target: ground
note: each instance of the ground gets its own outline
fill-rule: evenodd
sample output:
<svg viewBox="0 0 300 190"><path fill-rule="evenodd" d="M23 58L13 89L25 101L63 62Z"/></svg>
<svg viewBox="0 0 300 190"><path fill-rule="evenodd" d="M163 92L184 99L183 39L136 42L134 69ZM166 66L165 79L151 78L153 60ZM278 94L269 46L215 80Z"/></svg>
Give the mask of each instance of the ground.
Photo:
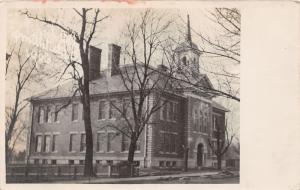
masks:
<svg viewBox="0 0 300 190"><path fill-rule="evenodd" d="M24 177L26 176L7 176L7 183L50 183L65 184L63 183L72 184L132 184L239 184L239 170L224 170L220 171L215 169L211 169L191 170L184 172L181 170L173 170L151 169L141 169L139 177L133 177L105 176L99 176L90 178L81 176L42 176L38 175L30 176Z"/></svg>
<svg viewBox="0 0 300 190"><path fill-rule="evenodd" d="M109 184L121 184L119 183L126 184L239 184L239 177L237 176L235 177L229 177L216 179L203 177L179 177L166 179L146 180L129 181L123 182L112 182Z"/></svg>

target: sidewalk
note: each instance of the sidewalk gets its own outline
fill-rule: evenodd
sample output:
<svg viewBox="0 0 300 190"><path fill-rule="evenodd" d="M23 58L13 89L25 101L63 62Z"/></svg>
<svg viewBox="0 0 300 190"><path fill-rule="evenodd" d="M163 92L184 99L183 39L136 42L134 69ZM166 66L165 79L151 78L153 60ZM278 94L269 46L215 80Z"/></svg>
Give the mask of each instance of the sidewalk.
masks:
<svg viewBox="0 0 300 190"><path fill-rule="evenodd" d="M155 176L148 176L140 177L122 178L92 178L89 180L90 179L78 180L65 181L62 183L71 183L76 184L93 183L97 184L98 183L124 183L132 181L138 182L136 181L153 180L161 180L173 178L188 177L198 177L210 175L215 175L219 173L218 171L205 171L207 172L202 171L204 172L186 173L178 174L174 174Z"/></svg>

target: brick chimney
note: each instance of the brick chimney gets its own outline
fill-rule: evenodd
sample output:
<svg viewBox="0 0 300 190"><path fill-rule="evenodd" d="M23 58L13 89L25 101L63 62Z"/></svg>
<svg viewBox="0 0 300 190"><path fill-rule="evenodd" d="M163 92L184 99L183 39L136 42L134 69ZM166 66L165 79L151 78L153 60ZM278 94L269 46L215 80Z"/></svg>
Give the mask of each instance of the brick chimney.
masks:
<svg viewBox="0 0 300 190"><path fill-rule="evenodd" d="M90 80L93 80L99 77L100 77L100 70L101 58L101 54L102 50L93 46L89 46L89 57L88 55L89 63L89 76Z"/></svg>
<svg viewBox="0 0 300 190"><path fill-rule="evenodd" d="M108 75L111 76L115 75L119 73L120 59L120 53L121 47L115 44L109 44L108 47Z"/></svg>

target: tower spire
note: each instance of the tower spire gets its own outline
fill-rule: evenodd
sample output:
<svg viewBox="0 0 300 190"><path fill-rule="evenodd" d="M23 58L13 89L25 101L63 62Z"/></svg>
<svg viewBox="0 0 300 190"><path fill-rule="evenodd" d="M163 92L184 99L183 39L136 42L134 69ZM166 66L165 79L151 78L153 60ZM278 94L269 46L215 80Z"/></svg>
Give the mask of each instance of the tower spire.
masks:
<svg viewBox="0 0 300 190"><path fill-rule="evenodd" d="M186 40L190 42L192 41L191 38L191 33L190 24L189 13L187 16L187 35L186 33L187 37L186 35Z"/></svg>

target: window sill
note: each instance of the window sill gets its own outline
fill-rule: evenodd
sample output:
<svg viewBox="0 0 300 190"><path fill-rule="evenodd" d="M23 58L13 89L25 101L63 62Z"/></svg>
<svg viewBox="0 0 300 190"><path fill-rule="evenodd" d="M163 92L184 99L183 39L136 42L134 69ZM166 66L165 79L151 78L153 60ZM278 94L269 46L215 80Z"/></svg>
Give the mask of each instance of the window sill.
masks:
<svg viewBox="0 0 300 190"><path fill-rule="evenodd" d="M205 135L208 135L208 133L207 133L196 131L194 129L193 133Z"/></svg>
<svg viewBox="0 0 300 190"><path fill-rule="evenodd" d="M121 153L129 153L129 151L121 151Z"/></svg>
<svg viewBox="0 0 300 190"><path fill-rule="evenodd" d="M86 153L86 151L80 151L80 153Z"/></svg>
<svg viewBox="0 0 300 190"><path fill-rule="evenodd" d="M109 151L106 153L115 153L115 151Z"/></svg>
<svg viewBox="0 0 300 190"><path fill-rule="evenodd" d="M96 151L96 153L104 153L104 151Z"/></svg>

